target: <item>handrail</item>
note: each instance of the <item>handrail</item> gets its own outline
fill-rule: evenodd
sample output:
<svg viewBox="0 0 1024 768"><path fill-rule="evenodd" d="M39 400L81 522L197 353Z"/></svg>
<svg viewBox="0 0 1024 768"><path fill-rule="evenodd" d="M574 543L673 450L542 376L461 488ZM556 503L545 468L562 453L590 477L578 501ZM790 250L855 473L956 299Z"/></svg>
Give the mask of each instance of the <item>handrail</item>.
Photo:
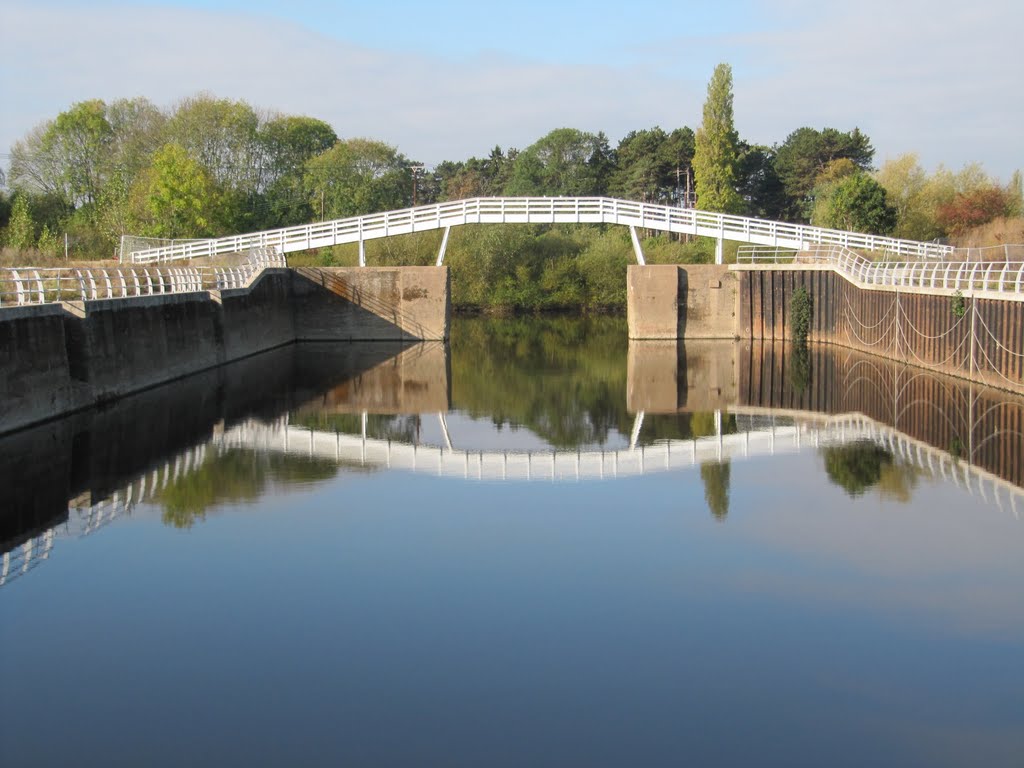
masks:
<svg viewBox="0 0 1024 768"><path fill-rule="evenodd" d="M751 246L740 248L737 253L737 265L823 264L831 267L855 281L866 286L885 286L961 292L991 291L1024 295L1024 261L960 262L947 261L929 262L896 262L872 261L841 246L800 250Z"/></svg>
<svg viewBox="0 0 1024 768"><path fill-rule="evenodd" d="M691 234L762 245L804 248L823 245L835 245L912 258L944 258L954 250L949 246L704 211L601 197L498 197L494 198L473 198L206 240L186 242L131 252L130 261L138 264L212 257L272 246L285 253L468 224L499 223L582 223L616 224L682 234Z"/></svg>
<svg viewBox="0 0 1024 768"><path fill-rule="evenodd" d="M246 287L263 268L288 266L283 255L270 247L251 251L246 262L238 267L182 266L123 266L96 268L45 268L25 267L0 269L0 307L36 305L70 301L87 301L228 289Z"/></svg>

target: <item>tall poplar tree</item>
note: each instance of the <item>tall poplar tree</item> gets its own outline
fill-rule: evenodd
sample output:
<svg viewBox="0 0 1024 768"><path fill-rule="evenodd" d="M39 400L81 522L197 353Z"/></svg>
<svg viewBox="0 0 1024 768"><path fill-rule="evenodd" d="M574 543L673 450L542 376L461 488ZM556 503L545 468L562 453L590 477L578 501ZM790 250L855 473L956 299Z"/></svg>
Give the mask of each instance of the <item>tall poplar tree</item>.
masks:
<svg viewBox="0 0 1024 768"><path fill-rule="evenodd" d="M744 207L743 200L736 191L739 154L739 141L733 122L733 96L731 66L722 62L715 69L707 89L707 97L703 109L703 121L696 134L693 163L698 209L731 213L741 212Z"/></svg>

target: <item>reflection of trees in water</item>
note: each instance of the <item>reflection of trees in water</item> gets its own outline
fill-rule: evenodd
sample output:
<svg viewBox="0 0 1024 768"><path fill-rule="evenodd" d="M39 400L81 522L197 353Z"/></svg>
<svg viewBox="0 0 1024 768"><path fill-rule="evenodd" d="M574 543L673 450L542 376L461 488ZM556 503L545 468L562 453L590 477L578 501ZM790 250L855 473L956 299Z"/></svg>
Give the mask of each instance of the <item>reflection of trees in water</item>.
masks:
<svg viewBox="0 0 1024 768"><path fill-rule="evenodd" d="M575 448L581 445L605 445L612 431L629 436L635 419L626 409L628 328L621 317L558 317L465 318L452 325L452 406L477 418L488 418L499 430L507 426L525 426L557 448ZM639 438L641 445L665 439L691 439L715 434L714 412L648 417L643 424ZM735 417L723 414L723 433L736 432Z"/></svg>
<svg viewBox="0 0 1024 768"><path fill-rule="evenodd" d="M605 444L611 430L630 432L621 425L630 418L625 414L627 329L623 318L601 317L466 318L451 326L452 406L476 418L488 418L498 427L524 425L556 447L570 448L585 444Z"/></svg>
<svg viewBox="0 0 1024 768"><path fill-rule="evenodd" d="M327 480L334 477L338 470L338 463L314 458L271 453L260 453L239 449L233 449L220 453L209 455L199 467L181 476L153 494L152 501L163 506L163 523L179 528L189 528L198 520L202 520L209 509L223 504L254 502L262 496L271 482L302 485Z"/></svg>
<svg viewBox="0 0 1024 768"><path fill-rule="evenodd" d="M809 350L806 340L792 344L792 361L790 374L793 391L798 396L802 395L808 387L811 381L811 359Z"/></svg>
<svg viewBox="0 0 1024 768"><path fill-rule="evenodd" d="M728 460L721 462L706 462L700 465L700 473L704 488L705 500L712 515L719 521L724 521L728 515L730 486L731 464Z"/></svg>
<svg viewBox="0 0 1024 768"><path fill-rule="evenodd" d="M367 438L409 443L417 443L421 427L421 416L417 414L391 415L368 414L366 424ZM290 423L318 431L324 431L359 435L362 431L362 414L338 414L310 412L294 415L290 419Z"/></svg>
<svg viewBox="0 0 1024 768"><path fill-rule="evenodd" d="M852 497L863 495L867 489L876 487L883 497L902 502L909 502L924 470L908 463L897 461L889 451L869 441L859 441L850 444L822 449L826 472L831 480L842 488Z"/></svg>
<svg viewBox="0 0 1024 768"><path fill-rule="evenodd" d="M824 459L826 472L831 480L842 488L852 497L860 496L869 488L877 484L881 477L882 467L891 464L893 460L892 453L868 441L858 441L851 444L824 448L822 452Z"/></svg>
<svg viewBox="0 0 1024 768"><path fill-rule="evenodd" d="M642 445L647 445L659 440L689 440L716 435L715 413L711 411L698 412L667 415L648 415L643 422L638 442ZM735 434L738 430L736 417L723 411L722 416L722 434ZM620 430L628 431L631 421L631 416L629 422L620 425Z"/></svg>

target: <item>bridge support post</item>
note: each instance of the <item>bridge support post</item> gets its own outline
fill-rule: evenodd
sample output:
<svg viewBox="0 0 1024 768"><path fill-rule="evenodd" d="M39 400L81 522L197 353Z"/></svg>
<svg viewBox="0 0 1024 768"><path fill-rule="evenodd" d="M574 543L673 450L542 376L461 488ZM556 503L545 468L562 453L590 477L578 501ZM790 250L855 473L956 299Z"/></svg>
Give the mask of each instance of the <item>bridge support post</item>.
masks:
<svg viewBox="0 0 1024 768"><path fill-rule="evenodd" d="M451 228L450 226L444 228L444 232L436 264L436 266L442 266L443 264Z"/></svg>
<svg viewBox="0 0 1024 768"><path fill-rule="evenodd" d="M642 250L636 227L631 225L629 228L632 242L638 265L646 265L645 259Z"/></svg>
<svg viewBox="0 0 1024 768"><path fill-rule="evenodd" d="M359 264L360 267L366 267L365 241L360 237L358 242Z"/></svg>
<svg viewBox="0 0 1024 768"><path fill-rule="evenodd" d="M724 239L720 237L716 240L715 259L715 264L720 265L724 263Z"/></svg>

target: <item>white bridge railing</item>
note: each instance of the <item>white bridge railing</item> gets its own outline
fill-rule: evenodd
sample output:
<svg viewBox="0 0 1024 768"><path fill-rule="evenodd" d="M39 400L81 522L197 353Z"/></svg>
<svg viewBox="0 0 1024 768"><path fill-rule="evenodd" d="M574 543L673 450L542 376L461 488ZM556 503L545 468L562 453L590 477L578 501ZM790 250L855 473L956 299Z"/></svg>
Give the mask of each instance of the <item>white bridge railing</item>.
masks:
<svg viewBox="0 0 1024 768"><path fill-rule="evenodd" d="M121 266L114 268L0 268L0 307L54 303L64 301L85 301L228 289L244 287L265 267L285 267L286 259L272 248L253 249L245 263L235 267L185 266Z"/></svg>
<svg viewBox="0 0 1024 768"><path fill-rule="evenodd" d="M754 244L804 249L817 245L834 245L909 258L944 258L954 249L948 246L703 211L599 197L574 198L568 197L502 198L475 198L209 240L186 242L131 252L129 258L134 263L151 263L220 256L260 247L272 247L286 253L350 243L362 243L367 240L470 224L522 223L531 224L614 224L674 233L696 235Z"/></svg>
<svg viewBox="0 0 1024 768"><path fill-rule="evenodd" d="M737 254L737 263L741 266L790 265L798 267L805 265L828 265L863 286L882 286L915 288L933 291L966 292L989 291L1024 295L1024 261L930 261L905 262L871 261L840 245L797 250L790 248L741 247Z"/></svg>

